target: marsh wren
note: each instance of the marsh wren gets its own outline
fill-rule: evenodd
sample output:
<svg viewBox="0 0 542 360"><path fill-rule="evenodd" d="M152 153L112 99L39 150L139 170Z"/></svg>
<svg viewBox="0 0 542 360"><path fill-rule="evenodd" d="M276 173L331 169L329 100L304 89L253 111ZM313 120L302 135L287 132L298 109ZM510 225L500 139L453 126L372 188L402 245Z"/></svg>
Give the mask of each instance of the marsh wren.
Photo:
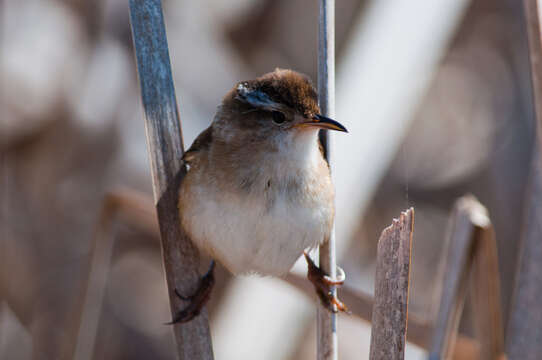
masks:
<svg viewBox="0 0 542 360"><path fill-rule="evenodd" d="M278 69L253 80L239 83L225 95L211 125L198 136L183 158L189 169L181 185L179 195L179 209L182 226L195 244L235 274L257 273L262 275L281 276L286 274L305 249L318 246L329 238L334 218L334 188L331 180L329 167L323 156L318 137L319 128L347 132L341 124L320 114L316 92L308 77L291 70ZM331 310L333 304L343 311L343 305L329 292L329 286L340 284L326 277L305 252L309 267L309 278L313 283L323 303ZM203 278L199 291L191 297L179 296L185 300L193 299L193 303L175 317L172 322L184 322L194 317L208 297L212 283L212 267Z"/></svg>

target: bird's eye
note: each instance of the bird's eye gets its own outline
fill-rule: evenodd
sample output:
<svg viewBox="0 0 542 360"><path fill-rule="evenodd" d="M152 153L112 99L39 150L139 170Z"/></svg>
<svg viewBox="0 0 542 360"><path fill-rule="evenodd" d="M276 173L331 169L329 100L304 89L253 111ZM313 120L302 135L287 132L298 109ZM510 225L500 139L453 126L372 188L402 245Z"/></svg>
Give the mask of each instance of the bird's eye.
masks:
<svg viewBox="0 0 542 360"><path fill-rule="evenodd" d="M272 111L272 118L274 123L277 124L281 124L285 122L286 121L286 117L285 116L282 112L278 111Z"/></svg>

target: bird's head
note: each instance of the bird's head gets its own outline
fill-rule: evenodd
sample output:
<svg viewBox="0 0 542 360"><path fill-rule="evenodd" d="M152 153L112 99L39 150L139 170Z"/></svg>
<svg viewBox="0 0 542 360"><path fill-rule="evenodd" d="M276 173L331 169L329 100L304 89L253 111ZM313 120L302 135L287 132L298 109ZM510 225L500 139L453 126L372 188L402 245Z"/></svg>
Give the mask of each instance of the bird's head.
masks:
<svg viewBox="0 0 542 360"><path fill-rule="evenodd" d="M320 128L347 132L346 128L338 122L321 115L317 100L317 93L308 77L292 70L277 69L273 72L268 73L254 80L243 81L234 86L224 98L218 113L216 121L218 126L225 137L252 139L280 138L302 133L315 132Z"/></svg>

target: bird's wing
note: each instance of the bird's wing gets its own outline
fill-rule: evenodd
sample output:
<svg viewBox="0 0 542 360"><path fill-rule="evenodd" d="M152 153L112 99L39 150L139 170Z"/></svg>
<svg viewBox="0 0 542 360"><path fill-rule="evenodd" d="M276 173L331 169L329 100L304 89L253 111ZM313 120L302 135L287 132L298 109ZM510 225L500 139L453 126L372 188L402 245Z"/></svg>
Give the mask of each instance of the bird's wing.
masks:
<svg viewBox="0 0 542 360"><path fill-rule="evenodd" d="M195 140L191 146L184 154L182 159L189 164L196 157L199 152L203 151L208 149L212 140L212 127L210 126L201 133Z"/></svg>

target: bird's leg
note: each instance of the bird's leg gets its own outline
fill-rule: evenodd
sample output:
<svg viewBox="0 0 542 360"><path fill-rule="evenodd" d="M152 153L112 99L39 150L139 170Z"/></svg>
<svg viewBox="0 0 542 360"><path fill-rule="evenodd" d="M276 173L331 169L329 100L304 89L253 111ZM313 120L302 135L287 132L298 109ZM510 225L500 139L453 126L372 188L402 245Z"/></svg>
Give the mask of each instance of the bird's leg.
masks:
<svg viewBox="0 0 542 360"><path fill-rule="evenodd" d="M195 293L189 296L182 296L176 288L174 293L182 300L190 302L185 308L177 312L171 322L165 323L168 324L184 323L191 320L200 314L201 310L209 299L215 281L214 276L215 261L212 260L208 271L200 280L198 287Z"/></svg>
<svg viewBox="0 0 542 360"><path fill-rule="evenodd" d="M340 274L339 279L333 279L324 273L324 271L318 267L306 252L303 252L308 265L308 272L307 276L309 281L313 284L317 294L321 301L323 306L330 311L335 312L340 311L350 313L346 305L337 298L336 294L332 293L331 286L339 286L343 284L345 279L345 275L343 270L339 267ZM333 307L335 304L336 308Z"/></svg>

